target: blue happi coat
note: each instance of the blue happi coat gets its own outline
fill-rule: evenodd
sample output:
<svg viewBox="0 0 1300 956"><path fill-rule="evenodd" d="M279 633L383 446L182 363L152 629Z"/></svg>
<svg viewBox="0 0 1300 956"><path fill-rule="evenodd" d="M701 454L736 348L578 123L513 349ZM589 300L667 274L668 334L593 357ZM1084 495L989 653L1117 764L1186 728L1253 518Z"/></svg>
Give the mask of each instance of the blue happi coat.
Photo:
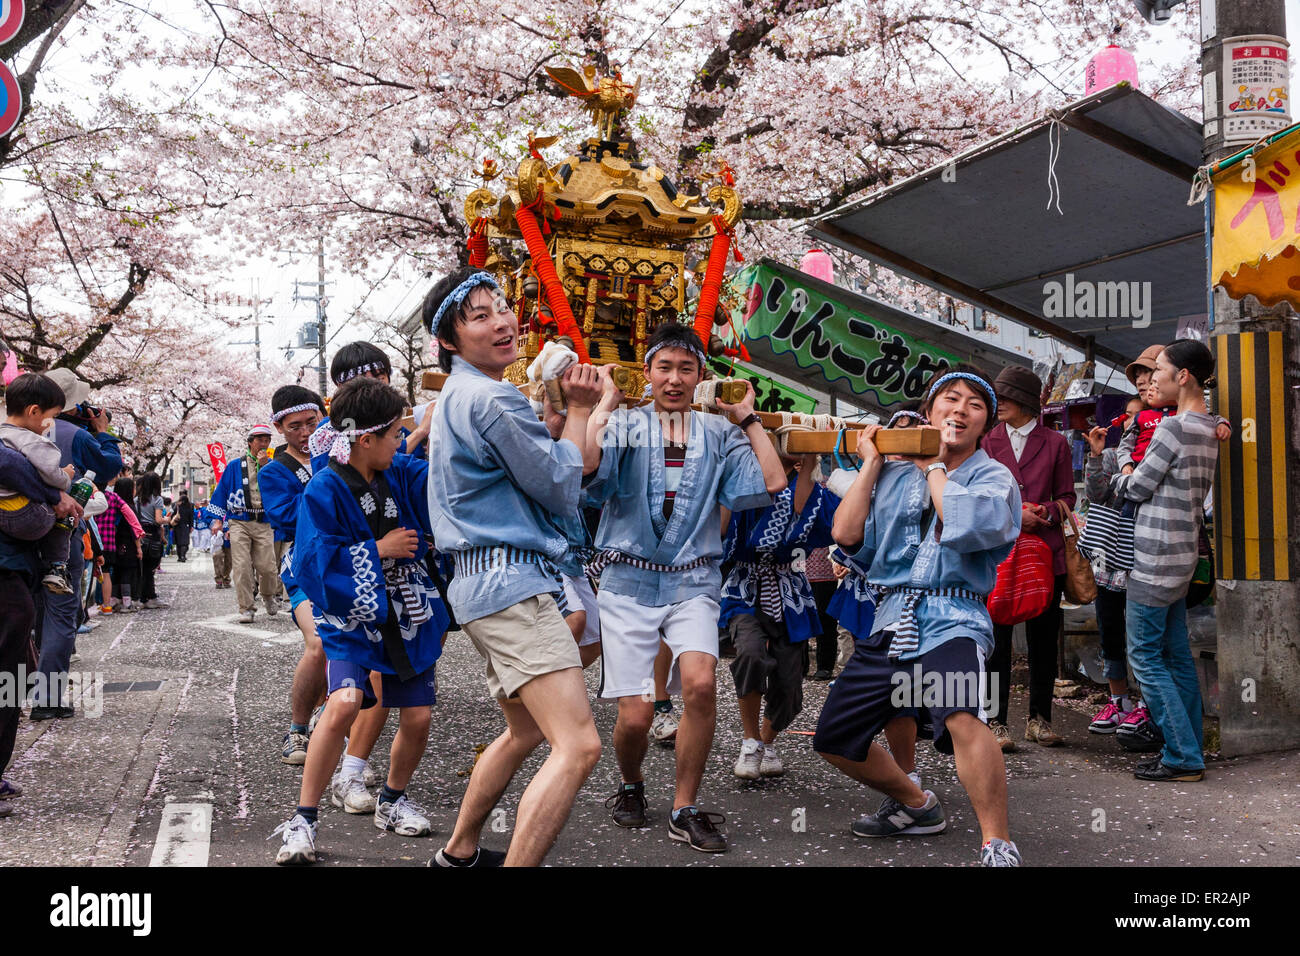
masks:
<svg viewBox="0 0 1300 956"><path fill-rule="evenodd" d="M767 508L733 513L723 546L723 560L736 562L723 586L719 626L725 627L735 616L755 613L760 603L760 580L770 574L778 586L788 639L794 644L821 633L820 619L809 581L803 567L803 560L811 550L833 544L831 533L833 517L840 499L815 483L802 511L796 515L793 509L795 486L793 481Z"/></svg>
<svg viewBox="0 0 1300 956"><path fill-rule="evenodd" d="M827 614L841 625L857 640L866 640L871 634L873 629L877 592L867 581L867 569L835 547L830 554L831 560L848 568L849 573L841 579L827 607Z"/></svg>
<svg viewBox="0 0 1300 956"><path fill-rule="evenodd" d="M292 555L300 502L304 491L313 473L311 462L302 465L282 447L275 451L272 460L259 471L257 480L267 521L272 525L274 540L288 542L281 561L280 574L286 588L291 589L296 586L292 571Z"/></svg>
<svg viewBox="0 0 1300 956"><path fill-rule="evenodd" d="M432 532L426 498L427 462L398 454L386 474L401 526L422 533L414 558L381 559L365 513L347 484L330 466L315 472L304 493L298 515L291 573L309 599L327 659L345 660L386 673L399 672L385 652L381 626L395 606L400 635L415 672L427 670L438 659L449 616L424 562Z"/></svg>

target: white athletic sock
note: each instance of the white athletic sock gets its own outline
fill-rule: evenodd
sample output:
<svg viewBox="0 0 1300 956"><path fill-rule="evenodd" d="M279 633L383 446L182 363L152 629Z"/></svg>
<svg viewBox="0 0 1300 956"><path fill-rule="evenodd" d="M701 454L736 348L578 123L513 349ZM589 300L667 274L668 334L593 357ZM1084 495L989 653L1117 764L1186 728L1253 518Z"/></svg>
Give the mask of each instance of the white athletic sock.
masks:
<svg viewBox="0 0 1300 956"><path fill-rule="evenodd" d="M908 809L915 810L922 810L930 808L937 800L932 791L924 790L925 800L920 806L909 806Z"/></svg>
<svg viewBox="0 0 1300 956"><path fill-rule="evenodd" d="M921 785L921 778L918 772L912 772L908 774L909 779L919 787L920 789Z"/></svg>
<svg viewBox="0 0 1300 956"><path fill-rule="evenodd" d="M345 754L342 761L341 775L347 777L362 778L367 761L361 758Z"/></svg>

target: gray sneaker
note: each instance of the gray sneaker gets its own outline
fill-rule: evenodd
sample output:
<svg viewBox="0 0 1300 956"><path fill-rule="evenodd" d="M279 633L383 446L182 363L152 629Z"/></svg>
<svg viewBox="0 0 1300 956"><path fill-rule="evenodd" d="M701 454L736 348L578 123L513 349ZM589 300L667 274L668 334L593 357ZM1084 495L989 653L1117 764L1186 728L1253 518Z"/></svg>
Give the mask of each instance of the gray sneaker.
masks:
<svg viewBox="0 0 1300 956"><path fill-rule="evenodd" d="M981 848L980 859L981 865L987 867L1018 867L1022 865L1022 859L1014 842L993 838Z"/></svg>
<svg viewBox="0 0 1300 956"><path fill-rule="evenodd" d="M926 790L927 806L919 809L910 808L894 799L887 797L874 814L862 817L851 826L852 835L862 837L883 837L903 835L923 835L940 833L946 829L947 823L940 803L932 791Z"/></svg>

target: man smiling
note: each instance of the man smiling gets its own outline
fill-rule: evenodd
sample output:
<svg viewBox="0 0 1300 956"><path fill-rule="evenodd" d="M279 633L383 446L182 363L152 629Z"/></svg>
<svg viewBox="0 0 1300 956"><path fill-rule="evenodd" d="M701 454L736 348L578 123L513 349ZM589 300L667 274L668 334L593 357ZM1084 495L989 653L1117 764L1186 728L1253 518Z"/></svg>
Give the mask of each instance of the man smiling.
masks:
<svg viewBox="0 0 1300 956"><path fill-rule="evenodd" d="M614 742L623 783L610 800L615 824L624 827L646 826L643 766L653 714L653 671L661 640L673 653L667 693L682 692L685 711L676 736L676 787L668 835L702 852L724 852L727 839L717 828L722 816L699 810L695 804L715 729L722 542L721 507L734 512L767 507L787 485L786 473L754 410L752 385L738 405L718 404L729 418L692 413L690 405L704 369L705 353L698 337L689 327L665 322L648 339L644 372L652 394L652 405L613 412L597 449L600 467L587 486L590 501L605 505L596 540L598 555L591 569L599 575L599 605L604 658L600 697L619 700Z"/></svg>
<svg viewBox="0 0 1300 956"><path fill-rule="evenodd" d="M586 448L589 414L601 394L597 370L589 365L572 366L561 379L568 412L556 441L521 392L502 377L518 356L518 323L491 275L464 267L445 278L429 294L422 309L425 326L438 341L440 366L450 374L433 414L429 482L430 510L437 547L454 558L456 572L447 593L456 618L484 660L488 688L504 712L507 728L476 761L451 839L429 864L442 867L501 865L503 854L478 846L483 825L526 757L545 739L552 750L519 800L514 836L504 862L510 865L539 865L566 821L575 796L599 758L601 748L588 703L579 650L553 596L560 588L555 563L569 548L561 521L577 514L582 476L597 466Z"/></svg>

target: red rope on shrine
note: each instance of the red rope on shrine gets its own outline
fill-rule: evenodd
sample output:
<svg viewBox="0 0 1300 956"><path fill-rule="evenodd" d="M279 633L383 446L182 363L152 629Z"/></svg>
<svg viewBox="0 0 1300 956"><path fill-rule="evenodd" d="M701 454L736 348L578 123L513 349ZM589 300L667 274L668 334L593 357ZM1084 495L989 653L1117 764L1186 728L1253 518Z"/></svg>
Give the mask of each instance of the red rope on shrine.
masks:
<svg viewBox="0 0 1300 956"><path fill-rule="evenodd" d="M469 263L473 268L481 268L486 264L488 253L488 234L487 230L488 218L480 215L471 226L469 237L467 244L470 252Z"/></svg>
<svg viewBox="0 0 1300 956"><path fill-rule="evenodd" d="M517 209L515 217L528 249L543 292L555 318L560 334L569 336L574 341L574 350L583 364L591 362L585 343L551 259L534 211L540 207L543 198L540 194L536 203Z"/></svg>

